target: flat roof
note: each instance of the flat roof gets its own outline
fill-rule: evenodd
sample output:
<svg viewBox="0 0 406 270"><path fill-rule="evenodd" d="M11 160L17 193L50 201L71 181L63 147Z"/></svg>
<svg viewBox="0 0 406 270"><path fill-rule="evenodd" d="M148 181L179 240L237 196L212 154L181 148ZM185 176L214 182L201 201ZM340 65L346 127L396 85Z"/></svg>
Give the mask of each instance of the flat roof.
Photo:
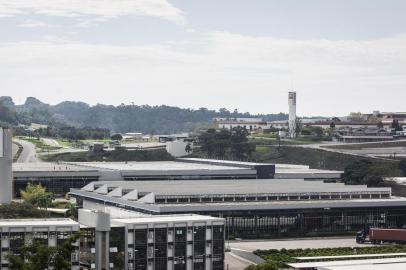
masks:
<svg viewBox="0 0 406 270"><path fill-rule="evenodd" d="M18 172L60 172L64 171L73 172L81 172L86 171L97 172L98 170L87 167L84 167L76 164L70 163L45 162L37 162L33 163L13 163L13 171Z"/></svg>
<svg viewBox="0 0 406 270"><path fill-rule="evenodd" d="M245 162L241 161L219 160L217 159L212 159L194 158L180 158L177 160L182 161L194 163L211 164L227 165L238 166L251 166L249 167L260 165L273 165L275 164L267 163Z"/></svg>
<svg viewBox="0 0 406 270"><path fill-rule="evenodd" d="M172 161L143 161L141 162L87 162L69 163L69 164L82 166L84 167L102 169L112 170L133 171L171 171L194 170L200 170L198 171L207 170L238 170L245 169L237 166L234 167L217 165L186 162Z"/></svg>
<svg viewBox="0 0 406 270"><path fill-rule="evenodd" d="M389 199L356 199L334 200L311 200L289 201L264 201L242 202L228 202L196 203L158 204L160 203L146 203L138 201L129 200L119 197L113 197L93 192L76 189L71 189L71 196L95 201L99 203L115 205L118 207L125 207L128 209L149 213L185 213L207 211L237 211L260 210L286 210L309 209L318 209L355 208L393 207L406 207L406 198L401 198L393 197Z"/></svg>
<svg viewBox="0 0 406 270"><path fill-rule="evenodd" d="M325 183L322 181L306 181L302 179L241 179L237 180L178 180L144 181L105 181L93 182L97 187L105 184L111 187L121 187L124 189L129 189L136 190L143 193L148 193L152 192L156 195L190 195L213 194L225 195L226 194L253 194L276 193L298 193L345 192L370 192L374 191L381 192L390 192L392 188L369 188L365 185L345 185L342 183Z"/></svg>
<svg viewBox="0 0 406 270"><path fill-rule="evenodd" d="M290 178L323 179L340 178L342 171L311 169L306 165L257 163L232 161L190 158L191 159L178 159L174 161L113 162L56 162L52 163L48 162L34 163L13 163L13 170L16 176L26 177L32 175L38 176L47 175L53 176L62 175L74 175L94 174L102 177L104 172L114 171L119 173L120 178L133 177L141 176L146 178L156 176L168 177L171 176L202 176L206 175L225 176L229 177L234 176L241 178L255 178L257 174L256 166L275 166L275 178L285 179Z"/></svg>
<svg viewBox="0 0 406 270"><path fill-rule="evenodd" d="M0 227L17 227L36 226L72 226L79 225L79 223L71 219L67 218L51 218L47 219L0 219Z"/></svg>
<svg viewBox="0 0 406 270"><path fill-rule="evenodd" d="M297 269L306 269L310 268L325 269L332 269L328 267L344 266L348 266L352 267L362 265L368 266L375 265L380 265L381 269L387 267L389 263L392 270L392 264L396 265L399 263L406 264L406 258L386 258L382 259L376 259L356 260L334 261L313 262L299 263L287 263L288 266ZM353 268L347 268L350 269L355 269ZM406 268L401 268L404 269Z"/></svg>
<svg viewBox="0 0 406 270"><path fill-rule="evenodd" d="M305 257L293 257L296 259L301 261L310 260L325 260L332 259L330 260L339 259L344 259L359 258L378 257L389 257L406 256L406 253L381 253L377 254L361 254L351 255L331 256L325 256Z"/></svg>
<svg viewBox="0 0 406 270"><path fill-rule="evenodd" d="M112 223L131 224L141 224L156 223L179 222L199 222L213 221L224 222L224 219L220 218L213 217L193 214L180 214L178 215L167 215L151 216L147 216L127 218L118 218L112 219Z"/></svg>
<svg viewBox="0 0 406 270"><path fill-rule="evenodd" d="M390 270L402 270L406 269L406 263L400 262L395 262L393 263L380 263L374 264L360 265L340 266L319 267L318 270L381 270L384 268L390 268Z"/></svg>

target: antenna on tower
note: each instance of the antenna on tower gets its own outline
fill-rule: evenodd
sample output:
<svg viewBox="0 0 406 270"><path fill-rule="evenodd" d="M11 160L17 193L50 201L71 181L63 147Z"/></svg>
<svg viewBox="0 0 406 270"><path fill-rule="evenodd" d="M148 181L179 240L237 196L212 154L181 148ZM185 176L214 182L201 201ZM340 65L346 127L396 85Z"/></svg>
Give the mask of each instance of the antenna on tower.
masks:
<svg viewBox="0 0 406 270"><path fill-rule="evenodd" d="M293 73L291 73L291 91L295 90L294 89L293 78Z"/></svg>

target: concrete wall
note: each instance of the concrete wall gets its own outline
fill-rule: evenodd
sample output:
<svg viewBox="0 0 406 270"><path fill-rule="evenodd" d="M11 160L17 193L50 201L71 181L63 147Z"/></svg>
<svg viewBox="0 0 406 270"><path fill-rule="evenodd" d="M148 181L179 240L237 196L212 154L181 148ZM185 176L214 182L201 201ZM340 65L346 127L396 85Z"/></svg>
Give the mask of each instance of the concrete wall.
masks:
<svg viewBox="0 0 406 270"><path fill-rule="evenodd" d="M0 128L0 141L1 139L0 148L0 203L4 204L5 203L10 203L12 199L12 140L12 135L10 130L6 128Z"/></svg>
<svg viewBox="0 0 406 270"><path fill-rule="evenodd" d="M180 140L175 140L177 141L171 141L166 143L166 151L174 157L180 157L187 156L189 153L185 150L188 143ZM191 146L192 147L193 147L192 143Z"/></svg>

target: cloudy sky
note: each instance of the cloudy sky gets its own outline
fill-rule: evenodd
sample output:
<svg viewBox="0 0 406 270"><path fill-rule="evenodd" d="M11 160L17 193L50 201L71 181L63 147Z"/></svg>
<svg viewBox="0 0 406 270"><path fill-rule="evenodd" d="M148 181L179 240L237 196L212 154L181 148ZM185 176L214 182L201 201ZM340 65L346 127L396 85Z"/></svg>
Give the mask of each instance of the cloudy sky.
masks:
<svg viewBox="0 0 406 270"><path fill-rule="evenodd" d="M162 0L0 0L0 95L11 95L17 103L22 103L28 95L52 104L67 100L85 101L91 104L101 103L110 104L130 103L155 105L164 104L195 108L204 107L215 109L223 107L256 113L275 113L287 111L287 92L293 89L298 92L298 112L302 115L344 115L351 111L406 111L406 1L402 0Z"/></svg>

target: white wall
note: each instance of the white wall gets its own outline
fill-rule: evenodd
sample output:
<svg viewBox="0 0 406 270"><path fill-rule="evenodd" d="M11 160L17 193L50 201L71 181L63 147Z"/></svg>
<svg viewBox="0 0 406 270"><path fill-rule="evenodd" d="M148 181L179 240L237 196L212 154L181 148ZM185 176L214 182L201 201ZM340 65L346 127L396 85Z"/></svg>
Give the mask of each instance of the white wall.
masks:
<svg viewBox="0 0 406 270"><path fill-rule="evenodd" d="M182 157L187 155L190 154L185 151L187 150L185 150L188 143L180 140L176 140L178 141L171 141L166 143L166 149L168 153L175 157ZM191 145L192 147L193 150L193 145Z"/></svg>

